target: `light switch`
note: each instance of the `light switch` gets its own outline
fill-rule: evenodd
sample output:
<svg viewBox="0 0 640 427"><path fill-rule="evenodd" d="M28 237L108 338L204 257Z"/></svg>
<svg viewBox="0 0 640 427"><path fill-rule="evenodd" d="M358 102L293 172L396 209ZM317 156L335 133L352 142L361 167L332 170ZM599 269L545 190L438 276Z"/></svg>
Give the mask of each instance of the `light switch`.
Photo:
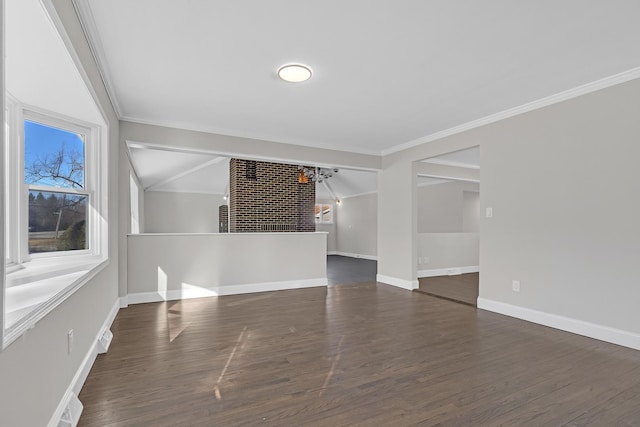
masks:
<svg viewBox="0 0 640 427"><path fill-rule="evenodd" d="M493 216L493 209L491 207L487 207L486 210L486 218L492 218Z"/></svg>

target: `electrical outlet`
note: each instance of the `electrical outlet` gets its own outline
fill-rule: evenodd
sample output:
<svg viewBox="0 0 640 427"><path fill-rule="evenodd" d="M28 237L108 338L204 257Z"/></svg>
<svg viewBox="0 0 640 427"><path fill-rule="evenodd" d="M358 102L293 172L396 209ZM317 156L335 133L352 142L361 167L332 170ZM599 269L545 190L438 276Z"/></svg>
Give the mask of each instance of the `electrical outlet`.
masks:
<svg viewBox="0 0 640 427"><path fill-rule="evenodd" d="M73 349L74 339L74 332L72 328L70 331L69 329L67 336L68 340L67 345L68 343L68 354L71 354Z"/></svg>
<svg viewBox="0 0 640 427"><path fill-rule="evenodd" d="M520 292L520 281L518 280L513 280L512 283L512 290L515 292Z"/></svg>

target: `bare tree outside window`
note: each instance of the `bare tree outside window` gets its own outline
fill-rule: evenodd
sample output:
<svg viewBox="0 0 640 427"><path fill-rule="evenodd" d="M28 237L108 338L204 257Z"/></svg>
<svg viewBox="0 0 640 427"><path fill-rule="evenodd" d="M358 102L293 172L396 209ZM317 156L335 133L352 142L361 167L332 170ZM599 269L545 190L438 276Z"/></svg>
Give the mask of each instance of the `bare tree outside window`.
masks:
<svg viewBox="0 0 640 427"><path fill-rule="evenodd" d="M58 151L52 154L36 155L36 158L29 164L25 164L25 180L29 183L51 185L62 187L68 187L80 189L84 187L84 155L73 149L68 149L63 141Z"/></svg>
<svg viewBox="0 0 640 427"><path fill-rule="evenodd" d="M88 194L82 194L85 187L85 171L84 140L83 135L31 121L25 120L25 159L24 172L25 182L29 187L29 253L77 250L87 249L86 232Z"/></svg>

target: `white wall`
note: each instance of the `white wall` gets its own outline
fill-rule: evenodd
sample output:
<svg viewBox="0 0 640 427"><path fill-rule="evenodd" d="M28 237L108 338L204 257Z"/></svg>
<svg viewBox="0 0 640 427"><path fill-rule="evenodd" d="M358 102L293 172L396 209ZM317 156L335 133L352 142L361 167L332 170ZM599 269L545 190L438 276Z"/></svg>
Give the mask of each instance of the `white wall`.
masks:
<svg viewBox="0 0 640 427"><path fill-rule="evenodd" d="M217 233L219 229L219 206L226 204L223 195L151 191L145 191L144 196L145 226L144 233Z"/></svg>
<svg viewBox="0 0 640 427"><path fill-rule="evenodd" d="M77 52L86 73L89 85L96 94L109 122L109 250L110 264L96 276L35 325L23 338L17 340L0 353L0 404L1 424L9 426L43 426L47 425L88 352L92 347L99 331L117 301L118 281L118 146L118 120L112 108L101 78L70 0L54 0L53 4L70 40ZM67 331L74 329L74 351L69 355L67 349Z"/></svg>
<svg viewBox="0 0 640 427"><path fill-rule="evenodd" d="M335 201L331 200L321 199L316 200L316 204L328 204L332 206L333 212L333 223L329 224L316 224L316 232L327 232L327 253L335 253L337 250L337 220L338 222L337 214L338 214Z"/></svg>
<svg viewBox="0 0 640 427"><path fill-rule="evenodd" d="M464 216L465 210L464 193L470 191L479 191L479 184L470 182L458 181L454 181L439 184L419 186L417 190L418 204L418 233L449 233L462 232L464 229Z"/></svg>
<svg viewBox="0 0 640 427"><path fill-rule="evenodd" d="M337 238L337 253L342 254L358 255L375 258L377 254L377 193L373 193L358 196L345 198L341 200L341 204L336 207L338 218L336 230Z"/></svg>
<svg viewBox="0 0 640 427"><path fill-rule="evenodd" d="M417 257L415 178L415 161L480 144L482 161L482 212L488 207L493 207L493 218L480 218L480 300L497 303L485 307L606 339L613 339L640 348L640 312L636 305L640 298L640 287L632 285L637 282L637 261L640 257L640 198L640 182L637 178L637 160L640 156L640 122L636 114L640 109L640 79L630 81L388 155L383 158L383 170L379 175L379 278L395 283L412 285L417 275ZM514 278L521 281L521 291L514 293L511 289Z"/></svg>
<svg viewBox="0 0 640 427"><path fill-rule="evenodd" d="M640 119L640 80L635 80L500 122L474 134L485 142L481 145L482 161L483 208L493 207L493 218L481 218L481 298L567 317L640 334L640 286L636 286L640 256L640 181L637 174L640 155ZM521 292L510 291L513 279L521 280Z"/></svg>
<svg viewBox="0 0 640 427"><path fill-rule="evenodd" d="M142 234L128 236L129 256L128 269L129 303L156 300L213 295L222 295L270 290L326 285L326 233L221 233L217 234Z"/></svg>
<svg viewBox="0 0 640 427"><path fill-rule="evenodd" d="M475 191L463 191L463 208L462 231L466 233L472 232L479 233L480 211L480 193Z"/></svg>
<svg viewBox="0 0 640 427"><path fill-rule="evenodd" d="M478 270L479 262L479 233L423 233L418 235L418 277L437 276L450 274L448 270L453 268L464 269L455 273L466 273Z"/></svg>

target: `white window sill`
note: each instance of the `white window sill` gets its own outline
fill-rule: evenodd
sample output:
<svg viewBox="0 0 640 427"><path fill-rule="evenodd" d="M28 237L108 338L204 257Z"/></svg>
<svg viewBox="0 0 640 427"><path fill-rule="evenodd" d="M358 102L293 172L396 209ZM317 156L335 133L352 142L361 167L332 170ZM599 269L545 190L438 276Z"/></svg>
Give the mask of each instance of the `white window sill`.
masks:
<svg viewBox="0 0 640 427"><path fill-rule="evenodd" d="M77 256L67 256L43 258L36 259L20 265L19 268L7 272L6 281L5 285L7 289L20 285L30 284L39 281L89 269L101 262L102 258L92 255L81 255Z"/></svg>
<svg viewBox="0 0 640 427"><path fill-rule="evenodd" d="M7 274L6 279L5 302L5 335L3 343L5 347L26 331L34 326L36 322L52 310L107 265L108 260L94 256L79 256L42 259L23 264L23 268Z"/></svg>

